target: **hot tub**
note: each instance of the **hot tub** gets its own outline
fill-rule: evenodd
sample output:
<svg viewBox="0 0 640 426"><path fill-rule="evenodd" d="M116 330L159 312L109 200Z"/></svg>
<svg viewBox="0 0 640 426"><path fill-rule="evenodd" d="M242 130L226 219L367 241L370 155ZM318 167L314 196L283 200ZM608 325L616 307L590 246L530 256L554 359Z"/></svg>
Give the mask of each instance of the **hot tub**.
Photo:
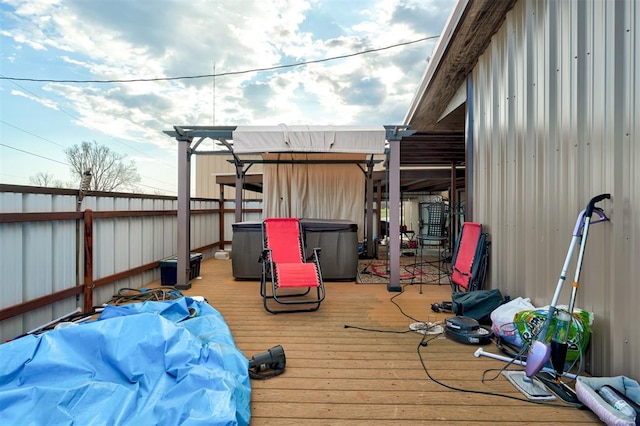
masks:
<svg viewBox="0 0 640 426"><path fill-rule="evenodd" d="M343 220L319 219L301 219L300 221L305 239L307 256L311 256L313 248L321 247L320 262L322 274L325 281L352 281L356 279L358 262L358 251L357 224ZM232 225L233 232L232 247L232 268L234 278L238 280L261 280L261 265L258 261L262 250L262 222L251 221L253 222L239 222Z"/></svg>

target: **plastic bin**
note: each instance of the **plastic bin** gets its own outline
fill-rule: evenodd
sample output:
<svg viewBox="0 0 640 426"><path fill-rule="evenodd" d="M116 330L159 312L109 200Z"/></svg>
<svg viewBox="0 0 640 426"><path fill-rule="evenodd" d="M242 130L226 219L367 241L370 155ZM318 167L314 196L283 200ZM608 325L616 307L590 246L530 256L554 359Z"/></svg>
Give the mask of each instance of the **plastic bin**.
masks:
<svg viewBox="0 0 640 426"><path fill-rule="evenodd" d="M174 286L177 282L177 256L173 256L160 261L161 275L161 285ZM189 279L192 280L200 275L200 266L203 255L200 253L190 253L190 270Z"/></svg>

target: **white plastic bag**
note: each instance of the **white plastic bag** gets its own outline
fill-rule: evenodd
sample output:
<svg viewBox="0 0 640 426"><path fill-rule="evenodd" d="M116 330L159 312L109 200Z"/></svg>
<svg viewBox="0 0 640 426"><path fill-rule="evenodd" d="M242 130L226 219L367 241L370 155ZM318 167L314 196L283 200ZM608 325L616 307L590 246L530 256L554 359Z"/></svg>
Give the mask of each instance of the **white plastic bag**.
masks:
<svg viewBox="0 0 640 426"><path fill-rule="evenodd" d="M517 347L522 347L523 343L520 335L514 324L514 317L517 312L528 310L534 310L535 306L531 304L530 299L526 298L518 297L498 307L492 311L490 316L492 323L492 329L495 335L500 337L506 342Z"/></svg>

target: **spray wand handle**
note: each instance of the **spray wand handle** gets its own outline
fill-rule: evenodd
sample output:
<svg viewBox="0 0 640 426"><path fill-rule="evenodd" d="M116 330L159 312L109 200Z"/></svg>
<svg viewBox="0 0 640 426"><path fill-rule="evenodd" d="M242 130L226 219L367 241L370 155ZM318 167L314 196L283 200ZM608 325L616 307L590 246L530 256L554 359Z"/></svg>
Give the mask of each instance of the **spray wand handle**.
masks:
<svg viewBox="0 0 640 426"><path fill-rule="evenodd" d="M609 193L604 193L606 194L601 194L593 198L589 201L585 210L585 217L590 218L593 213L596 204L601 201L606 199L610 199L610 197L611 197Z"/></svg>

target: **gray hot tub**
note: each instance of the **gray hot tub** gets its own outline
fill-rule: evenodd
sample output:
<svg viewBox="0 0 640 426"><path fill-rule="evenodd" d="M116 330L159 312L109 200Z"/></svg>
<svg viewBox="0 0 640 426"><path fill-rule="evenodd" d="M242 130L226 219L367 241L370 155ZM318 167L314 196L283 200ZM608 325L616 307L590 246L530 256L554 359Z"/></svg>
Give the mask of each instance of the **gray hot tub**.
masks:
<svg viewBox="0 0 640 426"><path fill-rule="evenodd" d="M300 219L306 243L306 252L309 257L312 253L312 248L321 247L320 263L323 277L325 281L352 281L356 279L358 262L357 231L357 224L343 220L317 219ZM240 222L232 225L233 232L232 247L232 267L234 279L242 280L261 280L261 266L258 261L262 250L262 222Z"/></svg>

